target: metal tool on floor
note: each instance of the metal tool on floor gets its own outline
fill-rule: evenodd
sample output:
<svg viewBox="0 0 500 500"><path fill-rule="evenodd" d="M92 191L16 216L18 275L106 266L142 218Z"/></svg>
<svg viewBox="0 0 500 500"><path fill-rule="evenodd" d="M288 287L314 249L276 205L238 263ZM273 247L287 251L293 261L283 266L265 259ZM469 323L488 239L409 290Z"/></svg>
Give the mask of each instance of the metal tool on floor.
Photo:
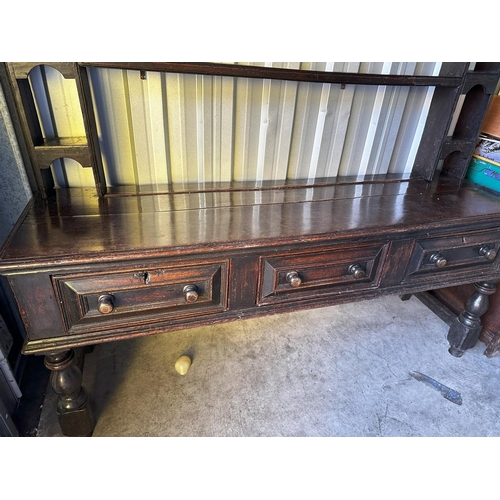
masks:
<svg viewBox="0 0 500 500"><path fill-rule="evenodd" d="M458 405L462 405L462 399L460 393L440 383L426 375L419 372L413 371L409 373L413 378L426 384L440 392L444 398Z"/></svg>

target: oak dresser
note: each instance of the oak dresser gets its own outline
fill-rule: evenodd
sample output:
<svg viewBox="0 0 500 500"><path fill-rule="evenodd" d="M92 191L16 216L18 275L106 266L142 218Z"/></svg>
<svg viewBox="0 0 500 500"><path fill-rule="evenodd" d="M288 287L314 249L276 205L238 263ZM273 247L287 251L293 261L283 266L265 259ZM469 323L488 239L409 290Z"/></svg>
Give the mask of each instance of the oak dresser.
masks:
<svg viewBox="0 0 500 500"><path fill-rule="evenodd" d="M443 63L439 77L336 73L203 63L49 63L68 77L76 80L86 128L86 140L43 140L27 78L35 63L6 63L31 159L38 192L3 247L0 258L0 284L26 329L25 354L43 354L58 401L57 413L65 435L91 435L94 423L87 394L81 384L82 374L74 362L74 349L87 345L270 314L369 299L395 293L402 296L433 289L475 283L475 290L449 330L450 354L460 356L476 343L481 328L480 317L488 308L488 299L500 277L500 200L497 195L463 179L490 99L498 84L500 63L477 63L472 71L467 63ZM272 181L108 187L105 181L87 71L89 67L106 67L163 72L190 73L339 84L414 86L432 86L435 90L412 173ZM48 168L53 160L62 157L74 158L93 169L96 188L53 189ZM453 115L458 116L453 135L447 135ZM462 107L459 117L455 112L458 103Z"/></svg>

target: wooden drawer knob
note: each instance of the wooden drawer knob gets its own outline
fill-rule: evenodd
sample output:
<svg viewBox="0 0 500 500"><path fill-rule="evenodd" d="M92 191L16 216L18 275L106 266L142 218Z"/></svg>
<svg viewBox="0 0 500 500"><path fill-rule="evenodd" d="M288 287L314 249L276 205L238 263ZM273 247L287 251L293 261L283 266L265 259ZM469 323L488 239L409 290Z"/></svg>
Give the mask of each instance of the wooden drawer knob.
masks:
<svg viewBox="0 0 500 500"><path fill-rule="evenodd" d="M107 294L99 296L98 301L98 307L97 305L98 311L102 314L107 314L111 313L114 309L114 298L112 295Z"/></svg>
<svg viewBox="0 0 500 500"><path fill-rule="evenodd" d="M355 279L360 279L365 277L366 275L365 271L363 269L359 263L355 264L352 264L349 268L349 273L353 275Z"/></svg>
<svg viewBox="0 0 500 500"><path fill-rule="evenodd" d="M196 285L186 285L183 290L186 302L191 303L195 302L197 301L199 296Z"/></svg>
<svg viewBox="0 0 500 500"><path fill-rule="evenodd" d="M300 277L296 271L291 272L287 273L286 278L291 287L296 288L300 286L302 282L301 278Z"/></svg>
<svg viewBox="0 0 500 500"><path fill-rule="evenodd" d="M494 260L496 256L496 251L488 246L489 245L485 245L481 247L479 251L480 255L484 256L487 260Z"/></svg>
<svg viewBox="0 0 500 500"><path fill-rule="evenodd" d="M435 252L437 253L434 253L430 256L429 261L434 264L439 268L446 266L447 262L447 261L439 252Z"/></svg>

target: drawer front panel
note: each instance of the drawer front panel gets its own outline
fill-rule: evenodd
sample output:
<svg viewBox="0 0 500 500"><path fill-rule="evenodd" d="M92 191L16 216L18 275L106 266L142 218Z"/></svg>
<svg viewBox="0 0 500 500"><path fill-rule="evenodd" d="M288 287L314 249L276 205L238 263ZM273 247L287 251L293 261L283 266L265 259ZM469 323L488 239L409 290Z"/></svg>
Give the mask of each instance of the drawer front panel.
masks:
<svg viewBox="0 0 500 500"><path fill-rule="evenodd" d="M298 254L287 254L279 256L261 256L261 277L259 288L258 303L263 304L290 299L294 300L310 297L327 295L374 288L378 287L380 270L386 253L388 244L378 244L351 248L335 248Z"/></svg>
<svg viewBox="0 0 500 500"><path fill-rule="evenodd" d="M208 314L227 310L227 283L228 261L196 266L155 268L142 271L132 270L106 274L54 276L53 282L61 307L64 324L68 333L79 333L163 320L167 318L183 318L187 316Z"/></svg>
<svg viewBox="0 0 500 500"><path fill-rule="evenodd" d="M487 231L489 232L466 233L454 236L417 240L404 282L420 279L432 278L438 275L445 276L457 273L477 270L479 266L495 266L500 248L500 231Z"/></svg>

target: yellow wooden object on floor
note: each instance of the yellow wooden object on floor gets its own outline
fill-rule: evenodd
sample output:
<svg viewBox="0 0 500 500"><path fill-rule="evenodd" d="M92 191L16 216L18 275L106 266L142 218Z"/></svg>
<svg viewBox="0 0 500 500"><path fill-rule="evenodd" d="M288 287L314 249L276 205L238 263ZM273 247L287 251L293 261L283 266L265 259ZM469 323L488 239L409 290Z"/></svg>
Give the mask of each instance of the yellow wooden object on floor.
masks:
<svg viewBox="0 0 500 500"><path fill-rule="evenodd" d="M190 357L186 356L182 356L176 361L175 366L175 370L181 375L185 375L188 371L190 367L192 362Z"/></svg>

